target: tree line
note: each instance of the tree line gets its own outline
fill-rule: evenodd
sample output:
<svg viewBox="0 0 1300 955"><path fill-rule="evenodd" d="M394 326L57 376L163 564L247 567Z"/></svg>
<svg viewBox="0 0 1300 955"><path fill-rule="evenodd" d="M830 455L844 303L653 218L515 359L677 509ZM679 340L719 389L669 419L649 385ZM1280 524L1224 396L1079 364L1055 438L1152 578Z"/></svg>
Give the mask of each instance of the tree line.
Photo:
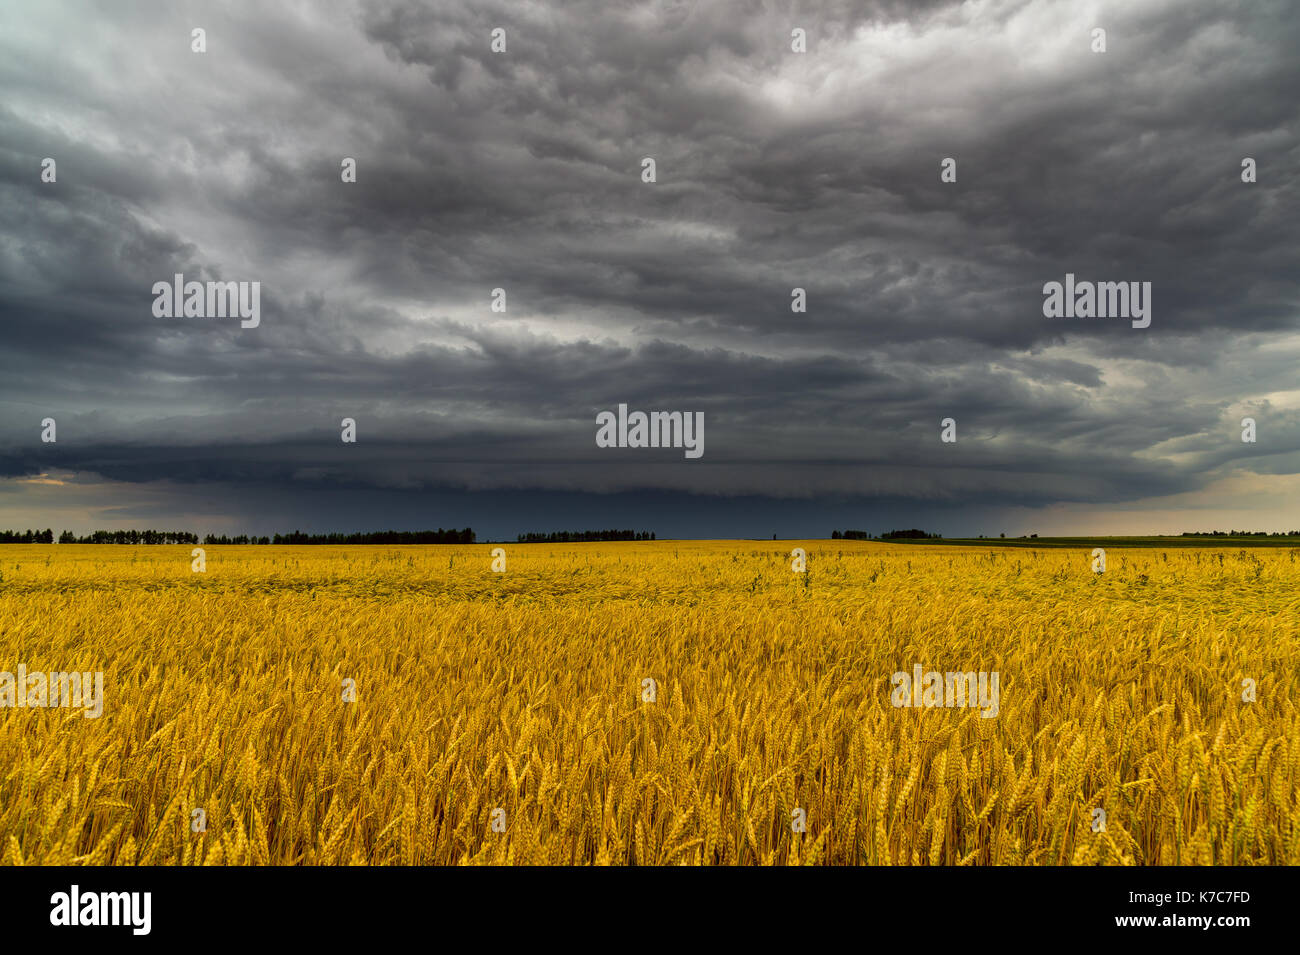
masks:
<svg viewBox="0 0 1300 955"><path fill-rule="evenodd" d="M1181 536L1186 537L1300 537L1300 531L1280 532L1253 532L1231 530L1227 532L1220 531L1202 532L1183 532Z"/></svg>
<svg viewBox="0 0 1300 955"><path fill-rule="evenodd" d="M877 538L873 538L869 532L858 530L832 531L831 540L873 540L942 539L942 535L937 533L929 533L917 528L902 530L891 530L883 533Z"/></svg>
<svg viewBox="0 0 1300 955"><path fill-rule="evenodd" d="M282 535L277 533L270 543L277 544L474 544L477 536L469 526L462 530L440 528L436 530L414 531L389 531L344 534L338 533L308 535L298 531Z"/></svg>
<svg viewBox="0 0 1300 955"><path fill-rule="evenodd" d="M71 531L64 530L57 539L59 543L165 544L195 544L199 542L197 535L182 531L158 531L150 529L143 531L134 530L122 531L96 531L80 538ZM55 538L52 529L29 531L0 530L0 543L55 543Z"/></svg>
<svg viewBox="0 0 1300 955"><path fill-rule="evenodd" d="M657 539L654 532L637 532L631 529L623 530L609 529L605 530L569 531L553 532L546 534L533 532L517 535L517 542L526 543L554 543L612 541L640 541Z"/></svg>
<svg viewBox="0 0 1300 955"><path fill-rule="evenodd" d="M462 530L448 529L408 532L389 531L345 534L307 534L296 530L292 533L258 537L243 534L234 536L209 534L202 538L189 531L125 530L109 531L101 529L80 537L65 529L56 540L61 544L202 544L206 545L241 544L269 545L274 544L473 544L477 537L469 527ZM0 530L0 543L55 543L52 528L41 531Z"/></svg>
<svg viewBox="0 0 1300 955"><path fill-rule="evenodd" d="M52 543L54 539L52 530L48 529L44 531L34 531L29 529L23 532L8 530L0 531L0 543Z"/></svg>

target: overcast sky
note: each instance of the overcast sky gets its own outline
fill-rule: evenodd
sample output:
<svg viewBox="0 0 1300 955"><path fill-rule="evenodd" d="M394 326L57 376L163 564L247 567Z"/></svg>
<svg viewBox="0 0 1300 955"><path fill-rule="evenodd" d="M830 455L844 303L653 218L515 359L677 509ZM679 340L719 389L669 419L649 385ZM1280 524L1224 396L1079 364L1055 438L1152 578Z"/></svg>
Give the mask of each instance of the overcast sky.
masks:
<svg viewBox="0 0 1300 955"><path fill-rule="evenodd" d="M173 527L218 532L474 526L480 537L618 524L675 536L826 536L832 528L923 527L948 534L1151 533L1215 528L1300 529L1300 9L1293 1L906 2L412 2L406 3L7 3L0 7L0 527ZM156 318L152 286L174 276L261 282L260 326L225 318ZM704 453L596 447L597 412L628 409L704 412ZM1077 279L1151 282L1151 323L1043 316L1043 284ZM357 420L356 444L340 441L341 418ZM791 312L792 288L806 288L807 313ZM956 419L956 443L939 440L944 417ZM1242 417L1256 419L1256 443L1242 442ZM1256 160L1258 182L1242 183L1243 158ZM356 159L356 183L342 182L343 157ZM56 182L41 182L43 158L56 159ZM193 28L206 30L206 53L191 51ZM642 182L643 158L655 158L657 182ZM506 312L491 311L493 288L506 289ZM44 418L56 419L56 442L41 442ZM792 51L792 29L806 30L806 53ZM956 159L956 182L940 181L946 157ZM492 29L505 30L506 52L491 51Z"/></svg>

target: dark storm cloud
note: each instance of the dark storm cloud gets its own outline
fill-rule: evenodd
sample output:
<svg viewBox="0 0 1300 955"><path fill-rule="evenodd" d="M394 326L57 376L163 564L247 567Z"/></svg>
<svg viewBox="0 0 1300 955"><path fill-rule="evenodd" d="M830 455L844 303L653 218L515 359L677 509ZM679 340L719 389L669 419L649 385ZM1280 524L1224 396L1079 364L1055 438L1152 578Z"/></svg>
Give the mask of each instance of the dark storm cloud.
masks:
<svg viewBox="0 0 1300 955"><path fill-rule="evenodd" d="M51 467L133 484L165 481L272 499L277 488L625 491L958 502L972 512L1013 503L1114 503L1198 492L1229 473L1297 473L1296 235L1300 18L1288 4L1129 3L1088 10L1069 3L592 3L372 3L270 11L261 5L52 5L0 17L0 475L29 476ZM618 405L705 412L705 458L596 449L595 414ZM1043 318L1042 285L1072 272L1081 279L1151 281L1153 324ZM151 285L180 271L187 278L261 281L262 322L153 318ZM337 422L357 418L361 443L341 446ZM1260 442L1241 443L1239 418L1257 418ZM957 418L958 444L939 443L940 419ZM57 418L58 444L39 443L39 421ZM1241 157L1259 161L1259 183L1240 182ZM58 159L58 183L39 182L42 157ZM208 54L188 50L194 26L208 30ZM1092 27L1108 29L1108 53L1090 52ZM940 159L957 159L958 182L940 183ZM356 184L338 181L343 156L358 161ZM790 312L793 287L807 289L808 314ZM808 53L790 52L791 28L807 30ZM506 29L508 52L489 51L492 28ZM657 161L658 183L639 181L645 156ZM495 287L508 293L507 314L488 309Z"/></svg>

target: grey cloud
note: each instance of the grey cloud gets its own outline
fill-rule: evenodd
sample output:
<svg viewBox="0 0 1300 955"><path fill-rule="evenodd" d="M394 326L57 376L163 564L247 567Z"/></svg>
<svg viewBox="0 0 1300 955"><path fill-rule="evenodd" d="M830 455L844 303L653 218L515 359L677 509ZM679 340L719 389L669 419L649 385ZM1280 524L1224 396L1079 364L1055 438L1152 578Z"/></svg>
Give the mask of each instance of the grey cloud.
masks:
<svg viewBox="0 0 1300 955"><path fill-rule="evenodd" d="M1010 5L976 19L960 4L591 3L336 3L290 12L237 3L218 9L50 4L14 27L14 12L0 13L0 329L0 474L29 475L51 466L125 481L295 488L305 486L636 491L789 497L862 494L888 500L963 500L970 509L1074 501L1103 505L1199 490L1232 471L1293 475L1300 442L1293 411L1267 397L1296 391L1298 125L1300 18L1288 4L1133 3L1103 11L1111 52L1088 52L1089 23L1068 2ZM594 413L618 404L706 412L708 450L701 464L596 451ZM1123 321L1044 319L1041 286L1065 275L1153 282L1153 326L1138 332ZM152 318L150 286L175 274L262 282L263 324ZM1228 409L1257 402L1259 444L1236 443ZM362 422L362 444L341 449L336 424L346 414ZM47 413L59 418L60 443L41 446L36 425ZM208 28L210 54L188 52L190 26ZM938 443L939 419L958 418L959 444ZM42 156L59 158L58 184L38 182ZM808 29L809 53L789 53L790 27ZM508 29L508 55L488 51L491 27ZM113 71L102 52L117 45L136 54ZM640 159L656 157L660 182L640 183ZM1241 184L1239 161L1257 158L1260 182ZM358 183L338 181L343 156L358 159ZM939 160L957 158L958 183L939 182ZM808 314L789 311L794 286L807 289ZM496 286L509 294L505 316L487 308Z"/></svg>

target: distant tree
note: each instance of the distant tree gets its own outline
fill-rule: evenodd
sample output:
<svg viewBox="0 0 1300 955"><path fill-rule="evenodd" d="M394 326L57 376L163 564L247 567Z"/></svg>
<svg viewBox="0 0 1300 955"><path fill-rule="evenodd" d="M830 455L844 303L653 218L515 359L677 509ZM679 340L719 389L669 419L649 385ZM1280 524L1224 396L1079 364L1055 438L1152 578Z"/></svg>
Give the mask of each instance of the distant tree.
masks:
<svg viewBox="0 0 1300 955"><path fill-rule="evenodd" d="M561 543L578 542L655 540L654 532L637 532L631 529L604 529L606 530L562 531L546 533L530 532L517 535L517 541L523 543Z"/></svg>
<svg viewBox="0 0 1300 955"><path fill-rule="evenodd" d="M886 532L881 535L881 540L916 539L938 539L942 536L936 533L932 534L916 528L904 530L893 530Z"/></svg>

